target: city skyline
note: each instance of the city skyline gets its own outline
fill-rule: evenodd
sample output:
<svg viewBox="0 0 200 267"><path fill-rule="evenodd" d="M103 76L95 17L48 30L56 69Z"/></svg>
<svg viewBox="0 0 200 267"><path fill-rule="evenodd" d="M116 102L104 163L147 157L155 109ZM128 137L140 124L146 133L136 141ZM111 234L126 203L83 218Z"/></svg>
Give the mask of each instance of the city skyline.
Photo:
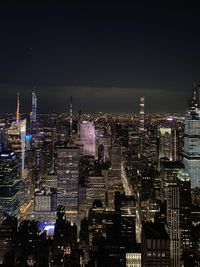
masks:
<svg viewBox="0 0 200 267"><path fill-rule="evenodd" d="M2 3L0 21L2 26L0 31L1 35L0 51L1 57L0 86L2 103L1 112L14 112L15 98L19 90L21 98L21 107L23 112L29 112L30 103L31 101L29 96L35 86L38 97L39 112L48 112L52 110L65 112L70 94L76 99L75 108L84 110L88 112L100 111L115 112L113 111L137 112L139 98L145 95L147 112L184 112L192 87L193 81L199 79L199 33L198 9L194 3L187 4L169 3L162 4L156 3L145 3L120 6L119 4L114 5L82 4L78 5L56 4L39 5L31 3L12 5Z"/></svg>
<svg viewBox="0 0 200 267"><path fill-rule="evenodd" d="M167 113L176 114L178 113L183 114L186 110L188 99L190 99L193 86L188 91L183 93L171 91L164 93L164 90L158 89L148 91L148 88L106 88L78 87L61 87L59 92L59 88L54 88L56 92L51 91L48 93L49 88L45 88L45 91L40 91L35 87L29 87L27 91L23 91L18 88L12 89L9 86L2 88L13 93L10 95L2 94L2 103L7 105L2 105L1 108L0 113L9 113L11 114L16 112L16 105L19 93L20 113L21 114L31 113L31 104L32 100L31 96L34 91L38 97L38 113L52 113L50 112L62 113L69 112L70 102L70 97L74 97L74 112L78 113L80 109L84 113L94 113L98 112L113 113L131 113L135 114L139 113L139 106L140 98L144 97L146 102L145 109L145 113L161 113L159 114ZM176 99L180 99L181 95L184 95L184 102L179 102L172 106L171 104L172 98ZM162 109L158 109L158 102L162 105ZM91 95L89 98L87 94ZM48 95L48 101L46 100Z"/></svg>

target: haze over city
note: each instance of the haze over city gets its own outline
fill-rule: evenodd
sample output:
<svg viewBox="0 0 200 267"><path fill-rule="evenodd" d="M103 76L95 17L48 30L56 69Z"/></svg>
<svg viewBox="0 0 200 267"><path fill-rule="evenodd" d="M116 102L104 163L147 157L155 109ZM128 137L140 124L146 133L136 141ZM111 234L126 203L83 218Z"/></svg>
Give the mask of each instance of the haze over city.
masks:
<svg viewBox="0 0 200 267"><path fill-rule="evenodd" d="M180 3L176 1L162 3L158 1L144 2L140 3L124 4L74 4L51 3L43 4L31 3L1 4L0 15L0 32L1 36L0 49L0 72L1 112L14 112L17 92L20 92L22 112L29 112L30 94L35 85L41 112L49 112L53 110L60 112L65 111L69 96L73 94L75 101L75 106L89 112L101 111L114 112L138 112L137 106L140 96L146 96L146 112L184 112L193 82L199 80L200 58L199 44L200 38L199 16L197 5L194 1Z"/></svg>

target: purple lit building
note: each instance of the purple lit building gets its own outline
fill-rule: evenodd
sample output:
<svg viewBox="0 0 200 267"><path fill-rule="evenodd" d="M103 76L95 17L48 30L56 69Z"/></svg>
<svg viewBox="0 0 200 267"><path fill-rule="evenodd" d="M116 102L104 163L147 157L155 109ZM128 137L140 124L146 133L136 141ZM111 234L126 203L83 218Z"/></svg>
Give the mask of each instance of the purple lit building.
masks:
<svg viewBox="0 0 200 267"><path fill-rule="evenodd" d="M95 158L96 152L96 142L95 127L94 123L91 121L82 121L79 125L79 129L80 141L83 146L83 155L86 156L94 156Z"/></svg>

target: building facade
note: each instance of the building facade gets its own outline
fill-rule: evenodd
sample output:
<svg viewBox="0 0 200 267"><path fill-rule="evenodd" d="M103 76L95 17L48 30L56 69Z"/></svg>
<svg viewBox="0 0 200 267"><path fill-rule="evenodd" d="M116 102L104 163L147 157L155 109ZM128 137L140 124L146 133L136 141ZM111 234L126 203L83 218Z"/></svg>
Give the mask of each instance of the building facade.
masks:
<svg viewBox="0 0 200 267"><path fill-rule="evenodd" d="M199 98L198 87L193 88L193 95L191 101L190 99L185 119L185 132L184 141L183 164L184 162L186 172L189 174L191 181L191 188L200 187L200 117Z"/></svg>
<svg viewBox="0 0 200 267"><path fill-rule="evenodd" d="M59 206L61 205L65 207L66 216L68 220L77 223L78 217L78 194L79 172L79 161L80 151L79 147L72 147L68 146L70 147L57 147L57 205Z"/></svg>

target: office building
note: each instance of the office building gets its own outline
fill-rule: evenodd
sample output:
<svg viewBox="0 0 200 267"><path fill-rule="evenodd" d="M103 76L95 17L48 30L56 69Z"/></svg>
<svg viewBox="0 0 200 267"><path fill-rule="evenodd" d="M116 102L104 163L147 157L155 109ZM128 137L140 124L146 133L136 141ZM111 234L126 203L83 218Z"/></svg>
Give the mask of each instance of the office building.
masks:
<svg viewBox="0 0 200 267"><path fill-rule="evenodd" d="M120 217L120 226L121 236L124 243L130 241L134 242L136 239L136 225L135 227L136 219L136 201L134 197L135 196L130 196L122 195L118 192L116 192L115 197L115 211Z"/></svg>
<svg viewBox="0 0 200 267"><path fill-rule="evenodd" d="M160 192L162 201L167 200L168 188L169 185L174 183L175 181L176 183L178 173L180 170L184 168L184 166L181 162L177 161L170 161L166 160L168 161L162 161L160 164L161 185Z"/></svg>
<svg viewBox="0 0 200 267"><path fill-rule="evenodd" d="M25 172L25 159L26 141L26 119L24 119L24 120L13 123L10 128L7 129L8 143L9 148L15 151L16 155L18 155L21 160L21 174L22 178L24 178Z"/></svg>
<svg viewBox="0 0 200 267"><path fill-rule="evenodd" d="M171 161L173 158L173 142L172 129L170 128L165 128L163 127L159 129L159 158L167 158Z"/></svg>
<svg viewBox="0 0 200 267"><path fill-rule="evenodd" d="M17 219L14 217L10 216L6 218L5 218L3 222L1 223L0 228L0 264L2 264L4 260L5 256L5 254L9 252L13 247L14 240L17 230Z"/></svg>
<svg viewBox="0 0 200 267"><path fill-rule="evenodd" d="M185 118L185 130L184 143L183 160L183 164L184 162L186 172L189 174L191 181L191 188L200 187L200 118L199 97L199 91L198 93L199 88L195 86L193 90L193 94L192 98L189 102L187 112Z"/></svg>
<svg viewBox="0 0 200 267"><path fill-rule="evenodd" d="M88 177L88 182L86 190L86 196L85 207L87 212L92 206L94 201L98 199L99 200L100 200L103 206L104 207L105 207L106 201L106 187L104 177L100 175L92 175Z"/></svg>
<svg viewBox="0 0 200 267"><path fill-rule="evenodd" d="M65 207L65 211L67 219L68 220L77 223L78 217L78 197L79 169L79 161L80 151L79 147L76 147L71 146L67 147L57 147L57 206L61 205Z"/></svg>
<svg viewBox="0 0 200 267"><path fill-rule="evenodd" d="M83 155L86 156L96 156L96 142L95 127L94 122L90 121L81 121L79 125L79 130L80 142L82 146L83 144Z"/></svg>
<svg viewBox="0 0 200 267"><path fill-rule="evenodd" d="M7 152L0 153L0 211L8 215L16 216L19 214L20 206L22 199L22 183L20 177L20 164L17 158L15 153L11 151L7 151Z"/></svg>
<svg viewBox="0 0 200 267"><path fill-rule="evenodd" d="M180 267L181 261L181 238L180 233L181 235L180 228L180 214L179 216L180 209L179 188L176 182L172 183L171 182L169 186L168 184L167 193L167 221L168 231L170 238L170 254L172 263L171 267Z"/></svg>
<svg viewBox="0 0 200 267"><path fill-rule="evenodd" d="M179 210L180 222L181 240L181 244L182 254L184 250L190 249L192 245L191 242L191 229L192 225L191 214L191 208L192 204L191 197L191 186L189 174L188 174L184 169L180 170L177 176L177 182L179 189Z"/></svg>
<svg viewBox="0 0 200 267"><path fill-rule="evenodd" d="M32 92L32 115L31 119L32 127L36 124L37 120L37 97L35 92Z"/></svg>
<svg viewBox="0 0 200 267"><path fill-rule="evenodd" d="M165 228L164 224L156 223L143 223L142 226L142 236L141 255L141 259L142 263L141 266L150 267L155 267L160 266L167 267L171 267L170 252L170 241L169 236L166 231Z"/></svg>

